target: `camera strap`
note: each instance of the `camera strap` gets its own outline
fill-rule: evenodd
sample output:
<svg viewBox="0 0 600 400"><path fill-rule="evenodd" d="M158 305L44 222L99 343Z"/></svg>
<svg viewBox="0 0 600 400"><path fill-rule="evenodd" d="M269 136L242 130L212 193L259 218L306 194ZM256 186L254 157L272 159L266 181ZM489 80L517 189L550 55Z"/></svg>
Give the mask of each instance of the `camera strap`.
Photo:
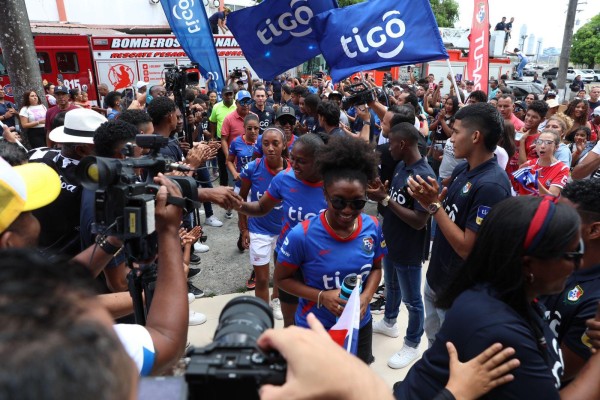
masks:
<svg viewBox="0 0 600 400"><path fill-rule="evenodd" d="M195 209L200 207L201 203L187 198L177 197L172 196L167 194L167 204L171 204L176 206L182 208L185 214L192 212Z"/></svg>

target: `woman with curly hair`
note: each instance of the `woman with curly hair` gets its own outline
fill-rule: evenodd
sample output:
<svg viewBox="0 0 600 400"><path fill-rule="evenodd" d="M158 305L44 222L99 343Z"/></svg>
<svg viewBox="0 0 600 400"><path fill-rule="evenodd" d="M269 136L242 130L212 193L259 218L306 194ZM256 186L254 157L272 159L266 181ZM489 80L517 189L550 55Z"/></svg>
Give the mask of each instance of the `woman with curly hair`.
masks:
<svg viewBox="0 0 600 400"><path fill-rule="evenodd" d="M369 144L357 139L348 137L334 137L316 154L316 166L323 179L323 191L327 204L326 210L296 226L289 232L278 254L275 279L280 288L300 298L295 317L296 326L308 327L306 316L312 312L328 330L336 323L336 318L342 314L346 301L340 297L340 288L347 275L362 275L362 289L360 299L361 318L359 331L357 356L368 365L372 362L372 321L369 304L381 279L382 258L387 252L382 235L382 229L377 219L362 212L367 200L366 194L368 183L377 177L378 157ZM293 277L297 270L302 270L304 279L300 281Z"/></svg>
<svg viewBox="0 0 600 400"><path fill-rule="evenodd" d="M573 119L573 124L568 133L574 132L574 130L581 126L586 126L591 129L591 126L588 120L589 111L589 107L587 102L581 99L575 99L570 102L565 112L567 116Z"/></svg>

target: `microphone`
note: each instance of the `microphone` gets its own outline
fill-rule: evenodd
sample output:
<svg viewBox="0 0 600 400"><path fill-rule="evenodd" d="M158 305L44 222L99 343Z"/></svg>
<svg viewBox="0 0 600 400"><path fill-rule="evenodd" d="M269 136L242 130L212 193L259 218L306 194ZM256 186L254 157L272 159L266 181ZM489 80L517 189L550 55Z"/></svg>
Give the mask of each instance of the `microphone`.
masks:
<svg viewBox="0 0 600 400"><path fill-rule="evenodd" d="M185 172L193 171L195 170L185 165L176 163L168 163L167 166L169 169L178 171Z"/></svg>

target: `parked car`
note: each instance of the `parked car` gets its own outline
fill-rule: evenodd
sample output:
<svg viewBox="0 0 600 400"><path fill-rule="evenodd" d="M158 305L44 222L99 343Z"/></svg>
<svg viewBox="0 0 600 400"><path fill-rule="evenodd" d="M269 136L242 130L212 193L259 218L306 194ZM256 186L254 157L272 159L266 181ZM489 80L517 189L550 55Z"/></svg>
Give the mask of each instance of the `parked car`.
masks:
<svg viewBox="0 0 600 400"><path fill-rule="evenodd" d="M581 76L583 82L589 83L593 81L594 77L593 73L586 73L582 70L578 69L569 69L567 72L567 81L573 81L577 75Z"/></svg>
<svg viewBox="0 0 600 400"><path fill-rule="evenodd" d="M557 77L558 71L558 67L553 67L548 70L543 72L542 75L542 77L547 79L548 78L556 79Z"/></svg>
<svg viewBox="0 0 600 400"><path fill-rule="evenodd" d="M593 81L595 82L599 82L600 80L600 70L586 69L582 69L582 73L583 72L586 74L591 74L593 77Z"/></svg>
<svg viewBox="0 0 600 400"><path fill-rule="evenodd" d="M526 96L530 93L537 95L543 94L544 85L542 84L535 83L531 81L520 81L516 80L510 81L510 80L505 82L507 86L512 90L516 100L524 100Z"/></svg>

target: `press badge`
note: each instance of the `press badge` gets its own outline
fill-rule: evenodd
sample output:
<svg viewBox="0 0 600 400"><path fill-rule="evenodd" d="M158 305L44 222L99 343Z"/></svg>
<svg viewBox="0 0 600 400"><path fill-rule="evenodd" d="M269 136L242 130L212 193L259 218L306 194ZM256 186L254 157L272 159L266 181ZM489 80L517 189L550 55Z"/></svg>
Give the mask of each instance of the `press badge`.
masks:
<svg viewBox="0 0 600 400"><path fill-rule="evenodd" d="M491 210L491 207L485 206L479 206L477 210L477 214L476 221L477 225L481 225L481 224L483 220Z"/></svg>

